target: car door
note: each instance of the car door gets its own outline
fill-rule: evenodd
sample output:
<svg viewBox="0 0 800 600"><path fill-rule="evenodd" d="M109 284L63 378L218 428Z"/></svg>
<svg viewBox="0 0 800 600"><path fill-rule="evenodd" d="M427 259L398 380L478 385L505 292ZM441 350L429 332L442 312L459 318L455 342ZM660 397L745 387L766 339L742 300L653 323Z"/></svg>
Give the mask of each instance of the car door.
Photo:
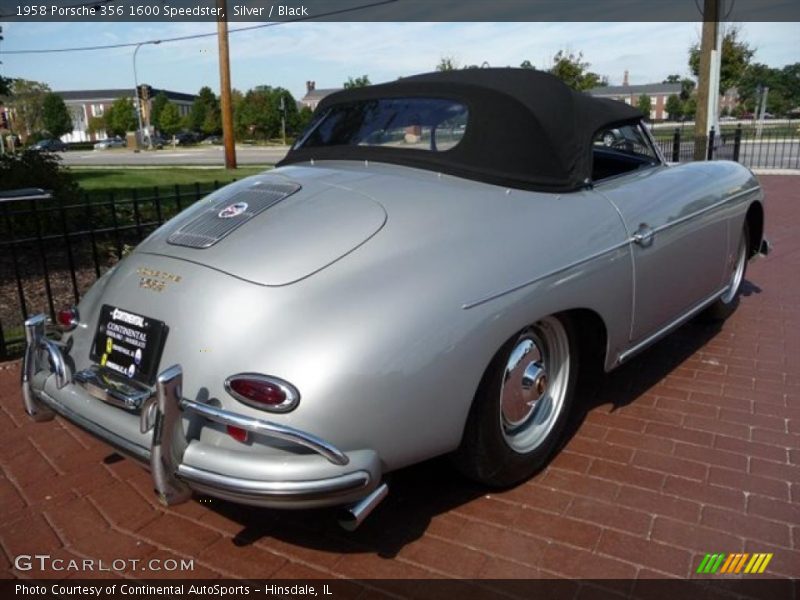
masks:
<svg viewBox="0 0 800 600"><path fill-rule="evenodd" d="M697 164L670 166L664 165L656 154L650 163L642 162L637 168L597 183L595 189L606 197L616 208L628 233L634 273L633 308L630 339L634 344L666 327L720 289L725 266L727 243L727 224L720 214L721 207L714 183ZM649 145L649 137L641 130L642 144ZM619 146L622 152L632 150L632 144Z"/></svg>

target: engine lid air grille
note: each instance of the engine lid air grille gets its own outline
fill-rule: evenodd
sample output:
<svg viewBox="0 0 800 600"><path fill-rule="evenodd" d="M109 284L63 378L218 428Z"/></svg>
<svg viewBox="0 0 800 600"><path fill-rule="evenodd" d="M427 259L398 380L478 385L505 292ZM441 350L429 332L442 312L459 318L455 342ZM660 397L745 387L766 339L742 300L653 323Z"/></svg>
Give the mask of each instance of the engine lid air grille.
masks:
<svg viewBox="0 0 800 600"><path fill-rule="evenodd" d="M301 189L299 184L288 182L272 182L257 185L216 202L198 216L181 227L167 238L169 244L201 249L208 248L260 213Z"/></svg>

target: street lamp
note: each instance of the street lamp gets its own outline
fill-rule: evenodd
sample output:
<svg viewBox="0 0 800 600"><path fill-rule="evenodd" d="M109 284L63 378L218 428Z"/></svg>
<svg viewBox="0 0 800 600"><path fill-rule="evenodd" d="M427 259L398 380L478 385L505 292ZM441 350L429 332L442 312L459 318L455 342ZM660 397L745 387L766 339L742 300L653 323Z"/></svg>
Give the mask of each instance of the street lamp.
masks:
<svg viewBox="0 0 800 600"><path fill-rule="evenodd" d="M142 128L141 105L139 97L139 88L136 61L137 54L141 46L149 44L156 45L160 44L162 40L155 40L151 41L147 41L138 43L135 48L133 55L133 66L135 85L134 92L134 96L136 104L136 110L138 127L137 132L137 146L142 135ZM150 139L148 135L148 140Z"/></svg>

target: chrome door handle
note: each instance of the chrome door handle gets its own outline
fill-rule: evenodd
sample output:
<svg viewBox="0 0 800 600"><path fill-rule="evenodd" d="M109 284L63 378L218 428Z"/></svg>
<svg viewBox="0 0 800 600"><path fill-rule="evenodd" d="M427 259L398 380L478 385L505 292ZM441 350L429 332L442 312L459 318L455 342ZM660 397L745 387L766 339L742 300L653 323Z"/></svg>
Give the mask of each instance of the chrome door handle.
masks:
<svg viewBox="0 0 800 600"><path fill-rule="evenodd" d="M655 233L653 229L643 223L642 223L632 237L632 241L644 248L652 245Z"/></svg>

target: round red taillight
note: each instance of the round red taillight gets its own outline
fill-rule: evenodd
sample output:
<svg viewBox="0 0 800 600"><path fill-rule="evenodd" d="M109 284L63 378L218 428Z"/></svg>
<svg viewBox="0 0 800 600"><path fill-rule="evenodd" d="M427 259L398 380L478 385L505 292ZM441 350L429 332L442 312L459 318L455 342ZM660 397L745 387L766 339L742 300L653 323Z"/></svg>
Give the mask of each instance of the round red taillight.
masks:
<svg viewBox="0 0 800 600"><path fill-rule="evenodd" d="M79 314L77 308L73 306L59 310L56 314L56 325L63 331L70 331L77 327L79 320Z"/></svg>
<svg viewBox="0 0 800 600"><path fill-rule="evenodd" d="M293 409L299 400L299 394L294 386L278 378L257 374L248 373L232 376L225 381L225 389L236 399L255 408L276 412L286 412Z"/></svg>

